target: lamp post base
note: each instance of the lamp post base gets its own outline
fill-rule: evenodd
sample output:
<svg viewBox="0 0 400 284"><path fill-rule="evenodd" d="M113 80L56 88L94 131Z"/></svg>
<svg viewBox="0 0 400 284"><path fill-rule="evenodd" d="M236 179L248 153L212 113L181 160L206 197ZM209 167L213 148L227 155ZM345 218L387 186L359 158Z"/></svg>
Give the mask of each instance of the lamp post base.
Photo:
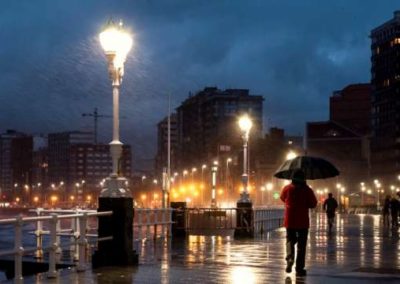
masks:
<svg viewBox="0 0 400 284"><path fill-rule="evenodd" d="M100 197L108 197L115 198L126 197L130 197L130 192L127 188L127 179L123 177L119 177L112 175L106 179L105 182L105 188L103 188L100 194Z"/></svg>
<svg viewBox="0 0 400 284"><path fill-rule="evenodd" d="M99 241L98 248L94 254L92 260L92 264L93 268L108 266L113 266L138 265L138 255L133 248L133 219L134 215L133 200L131 197L114 198L115 197L100 197L98 212L107 211L111 211L114 213L110 216L99 216L98 234L99 238L112 236L112 240Z"/></svg>
<svg viewBox="0 0 400 284"><path fill-rule="evenodd" d="M250 199L246 199L249 201L242 202L240 199L237 203L237 223L234 235L235 238L251 238L254 236L253 215L252 203L251 203Z"/></svg>

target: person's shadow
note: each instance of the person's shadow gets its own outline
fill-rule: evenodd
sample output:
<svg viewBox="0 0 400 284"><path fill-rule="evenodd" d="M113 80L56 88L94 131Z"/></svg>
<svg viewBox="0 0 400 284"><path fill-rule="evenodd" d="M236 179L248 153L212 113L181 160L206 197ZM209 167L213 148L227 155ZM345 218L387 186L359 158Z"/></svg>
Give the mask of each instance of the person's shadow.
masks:
<svg viewBox="0 0 400 284"><path fill-rule="evenodd" d="M289 276L287 276L285 280L285 284L302 284L306 283L306 278L304 277L294 277L293 281L292 278Z"/></svg>

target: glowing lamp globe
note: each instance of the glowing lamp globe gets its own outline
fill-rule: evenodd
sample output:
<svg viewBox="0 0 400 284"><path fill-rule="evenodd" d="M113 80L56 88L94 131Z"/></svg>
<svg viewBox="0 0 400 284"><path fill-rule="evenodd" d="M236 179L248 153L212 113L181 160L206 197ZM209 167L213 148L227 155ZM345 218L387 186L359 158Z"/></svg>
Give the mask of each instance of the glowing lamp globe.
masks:
<svg viewBox="0 0 400 284"><path fill-rule="evenodd" d="M246 115L243 115L239 120L239 126L242 131L246 133L248 133L252 127L252 122L250 118Z"/></svg>
<svg viewBox="0 0 400 284"><path fill-rule="evenodd" d="M132 47L133 43L132 37L123 27L122 21L116 25L113 21L109 21L107 25L103 31L99 35L100 43L104 51L107 56L114 56L116 63L123 63L125 60L128 53Z"/></svg>

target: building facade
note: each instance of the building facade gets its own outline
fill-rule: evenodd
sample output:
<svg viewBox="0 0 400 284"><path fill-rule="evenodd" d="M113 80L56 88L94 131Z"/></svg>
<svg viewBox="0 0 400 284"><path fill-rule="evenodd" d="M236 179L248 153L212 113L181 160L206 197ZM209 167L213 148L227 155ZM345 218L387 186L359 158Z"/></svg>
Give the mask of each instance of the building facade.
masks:
<svg viewBox="0 0 400 284"><path fill-rule="evenodd" d="M48 176L49 184L53 187L58 187L61 185L64 192L74 193L83 191L92 193L100 191L101 187L100 183L104 178L108 177L112 170L112 161L108 144L93 144L93 137L91 132L87 132L72 131L72 132L54 133L48 134ZM131 173L131 147L128 145L123 145L123 149L119 167L121 173L129 180Z"/></svg>
<svg viewBox="0 0 400 284"><path fill-rule="evenodd" d="M371 130L371 84L365 83L361 84L352 84L345 87L344 89L334 92L330 99L330 120L338 123L362 135L369 135Z"/></svg>
<svg viewBox="0 0 400 284"><path fill-rule="evenodd" d="M32 164L33 142L33 136L12 130L7 130L6 132L0 135L0 186L2 194L8 199L18 197L23 200L29 198L29 187L27 188L32 182Z"/></svg>
<svg viewBox="0 0 400 284"><path fill-rule="evenodd" d="M229 89L223 90L213 87L208 87L185 100L177 109L178 141L178 150L179 155L177 156L178 168L188 168L195 167L219 158L222 160L229 156L237 155L242 148L242 142L241 135L237 123L239 116L246 113L252 118L253 126L250 133L250 143L262 135L262 129L263 97L259 95L250 95L249 90L245 89Z"/></svg>
<svg viewBox="0 0 400 284"><path fill-rule="evenodd" d="M395 11L393 18L372 30L370 35L371 41L371 73L372 95L372 134L371 153L372 171L374 175L389 179L395 179L400 171L400 62L400 11Z"/></svg>

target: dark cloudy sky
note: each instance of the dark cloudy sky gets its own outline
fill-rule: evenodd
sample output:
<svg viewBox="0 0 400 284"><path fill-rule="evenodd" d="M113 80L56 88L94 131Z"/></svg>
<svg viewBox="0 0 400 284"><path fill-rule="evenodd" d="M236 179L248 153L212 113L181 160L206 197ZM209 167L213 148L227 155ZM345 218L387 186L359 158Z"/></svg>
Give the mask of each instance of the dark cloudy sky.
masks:
<svg viewBox="0 0 400 284"><path fill-rule="evenodd" d="M140 159L139 164L154 156L156 141L156 124L167 112L167 94L172 93L172 106L176 106L187 97L189 91L195 92L206 86L217 86L221 88L249 88L253 94L260 94L265 97L264 112L264 123L285 128L289 134L302 134L305 121L325 120L328 116L328 99L333 90L340 89L349 83L366 82L370 80L370 41L368 37L370 29L393 17L393 11L400 8L400 2L385 0L316 0L312 1L276 0L250 1L236 0L181 1L163 0L17 0L3 2L0 9L0 132L10 128L33 133L92 129L92 120L81 117L81 113L92 111L96 106L102 114L111 114L111 88L107 77L106 62L97 38L100 28L110 17L123 19L135 34L135 46L126 62L126 72L121 93L121 114L127 118L121 121L122 141L133 145L134 157ZM111 119L104 119L100 121L101 141L108 142L111 138Z"/></svg>

